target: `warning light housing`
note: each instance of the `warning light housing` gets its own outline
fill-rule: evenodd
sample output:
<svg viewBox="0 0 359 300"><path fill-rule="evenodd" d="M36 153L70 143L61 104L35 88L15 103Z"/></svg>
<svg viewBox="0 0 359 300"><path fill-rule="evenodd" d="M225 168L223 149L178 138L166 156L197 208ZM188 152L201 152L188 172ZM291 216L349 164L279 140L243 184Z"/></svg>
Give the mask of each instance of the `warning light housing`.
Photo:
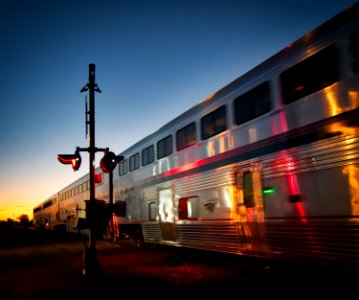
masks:
<svg viewBox="0 0 359 300"><path fill-rule="evenodd" d="M107 151L106 151L103 157L100 162L100 166L103 172L108 173L112 171L113 171L116 166L117 163L121 162L124 158L123 156L116 156L113 152Z"/></svg>
<svg viewBox="0 0 359 300"><path fill-rule="evenodd" d="M77 151L73 154L58 154L58 160L63 164L71 164L74 171L77 171L80 167L82 160L80 155L78 151Z"/></svg>

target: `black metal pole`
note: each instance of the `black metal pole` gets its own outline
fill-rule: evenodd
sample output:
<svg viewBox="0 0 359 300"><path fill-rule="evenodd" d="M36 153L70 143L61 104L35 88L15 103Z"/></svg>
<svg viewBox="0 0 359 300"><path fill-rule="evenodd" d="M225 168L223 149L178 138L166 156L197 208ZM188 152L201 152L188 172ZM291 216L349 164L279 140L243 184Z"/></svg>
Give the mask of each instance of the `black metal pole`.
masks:
<svg viewBox="0 0 359 300"><path fill-rule="evenodd" d="M114 231L113 214L113 173L112 169L109 173L109 193L110 211L111 213L110 222L111 238L113 242L114 240Z"/></svg>
<svg viewBox="0 0 359 300"><path fill-rule="evenodd" d="M87 270L90 274L86 275L93 275L93 273L97 271L98 265L95 243L95 204L96 200L95 189L95 154L96 150L95 143L95 82L95 64L89 64L89 81L88 85L89 93L89 164L90 186L90 197L89 202L90 209L89 213L90 213L89 219L91 220L89 225L90 227L89 246L85 255L85 266Z"/></svg>
<svg viewBox="0 0 359 300"><path fill-rule="evenodd" d="M94 93L95 94L94 90L95 82L95 65L90 63L89 68L89 127L89 162L90 184L90 196L91 208L95 207L94 206L95 199L95 165L94 167L95 159L95 104L94 97L95 99ZM90 231L90 243L89 248L95 248L95 240L93 232L93 222L91 222Z"/></svg>

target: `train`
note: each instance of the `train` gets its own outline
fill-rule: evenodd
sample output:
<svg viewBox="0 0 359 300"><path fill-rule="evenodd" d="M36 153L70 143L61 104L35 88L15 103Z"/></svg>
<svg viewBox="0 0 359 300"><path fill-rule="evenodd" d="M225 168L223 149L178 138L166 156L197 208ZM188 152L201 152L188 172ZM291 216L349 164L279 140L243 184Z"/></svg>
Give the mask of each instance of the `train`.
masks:
<svg viewBox="0 0 359 300"><path fill-rule="evenodd" d="M104 219L106 224L111 221L117 239L130 238L145 243L223 252L241 255L337 265L352 269L359 269L359 13L359 3L355 3L298 39L153 132L118 154L124 158L113 170L113 195L109 194L109 175L96 167L96 198L107 206L112 196L113 206L110 216ZM90 186L88 173L54 194L33 209L33 222L39 227L76 231L85 218Z"/></svg>

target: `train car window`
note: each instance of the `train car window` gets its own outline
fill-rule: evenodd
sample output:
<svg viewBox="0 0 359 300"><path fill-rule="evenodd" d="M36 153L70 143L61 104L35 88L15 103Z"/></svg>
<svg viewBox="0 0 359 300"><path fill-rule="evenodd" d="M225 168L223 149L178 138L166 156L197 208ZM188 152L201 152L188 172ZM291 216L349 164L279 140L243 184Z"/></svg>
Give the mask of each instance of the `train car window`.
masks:
<svg viewBox="0 0 359 300"><path fill-rule="evenodd" d="M207 139L226 130L227 128L226 113L225 104L214 111L208 114L201 118L201 135L203 140Z"/></svg>
<svg viewBox="0 0 359 300"><path fill-rule="evenodd" d="M149 220L153 221L156 220L156 204L155 202L151 202L149 203L148 204L148 210L149 216Z"/></svg>
<svg viewBox="0 0 359 300"><path fill-rule="evenodd" d="M142 166L148 165L154 161L154 145L152 145L142 150Z"/></svg>
<svg viewBox="0 0 359 300"><path fill-rule="evenodd" d="M270 85L268 81L266 81L247 92L241 95L234 100L234 110L235 124L239 125L258 117L270 111L271 109L270 89Z"/></svg>
<svg viewBox="0 0 359 300"><path fill-rule="evenodd" d="M43 204L43 209L48 207L52 205L52 200L48 201Z"/></svg>
<svg viewBox="0 0 359 300"><path fill-rule="evenodd" d="M86 190L86 182L82 183L82 191L85 192Z"/></svg>
<svg viewBox="0 0 359 300"><path fill-rule="evenodd" d="M40 211L41 209L41 207L37 207L33 209L34 214L35 213Z"/></svg>
<svg viewBox="0 0 359 300"><path fill-rule="evenodd" d="M178 208L178 218L183 220L184 219L197 219L198 217L198 197L184 197L186 198L181 198L179 199Z"/></svg>
<svg viewBox="0 0 359 300"><path fill-rule="evenodd" d="M139 153L137 153L133 155L129 158L129 170L132 171L138 169L140 166L140 160Z"/></svg>
<svg viewBox="0 0 359 300"><path fill-rule="evenodd" d="M194 122L180 129L176 132L176 147L177 151L181 150L190 146L196 143L196 131L195 124Z"/></svg>
<svg viewBox="0 0 359 300"><path fill-rule="evenodd" d="M168 136L161 140L157 143L157 158L159 159L167 156L173 153L173 147L172 136L170 135Z"/></svg>
<svg viewBox="0 0 359 300"><path fill-rule="evenodd" d="M337 46L333 44L284 71L280 76L282 91L283 103L288 104L326 87L338 81L339 80L338 51Z"/></svg>
<svg viewBox="0 0 359 300"><path fill-rule="evenodd" d="M121 176L127 174L128 170L128 160L126 159L122 161L119 165L119 176Z"/></svg>
<svg viewBox="0 0 359 300"><path fill-rule="evenodd" d="M116 201L113 208L114 212L115 215L121 217L126 217L126 201L123 201L119 200L121 201Z"/></svg>
<svg viewBox="0 0 359 300"><path fill-rule="evenodd" d="M243 189L243 197L244 203L247 208L253 207L255 206L254 197L253 186L253 182L252 173L249 171L247 171L243 173L242 185Z"/></svg>
<svg viewBox="0 0 359 300"><path fill-rule="evenodd" d="M352 57L353 61L352 62L353 70L355 73L359 73L359 31L357 30L353 32L350 37L350 41Z"/></svg>

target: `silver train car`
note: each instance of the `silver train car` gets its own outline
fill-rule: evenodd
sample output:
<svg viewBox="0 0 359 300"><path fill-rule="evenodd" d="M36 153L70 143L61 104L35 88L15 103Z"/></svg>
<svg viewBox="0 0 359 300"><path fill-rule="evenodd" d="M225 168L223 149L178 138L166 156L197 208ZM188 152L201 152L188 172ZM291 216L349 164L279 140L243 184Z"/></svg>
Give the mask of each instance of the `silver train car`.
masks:
<svg viewBox="0 0 359 300"><path fill-rule="evenodd" d="M349 268L359 269L359 13L359 4L357 3L300 38L279 52L121 153L125 158L114 170L113 197L116 208L114 216L118 238L131 237L150 243L284 259L339 264ZM88 198L88 177L84 176L55 195L57 211L56 220L71 231L78 214L82 212L78 204ZM102 174L102 182L96 186L96 198L109 201L108 175Z"/></svg>

